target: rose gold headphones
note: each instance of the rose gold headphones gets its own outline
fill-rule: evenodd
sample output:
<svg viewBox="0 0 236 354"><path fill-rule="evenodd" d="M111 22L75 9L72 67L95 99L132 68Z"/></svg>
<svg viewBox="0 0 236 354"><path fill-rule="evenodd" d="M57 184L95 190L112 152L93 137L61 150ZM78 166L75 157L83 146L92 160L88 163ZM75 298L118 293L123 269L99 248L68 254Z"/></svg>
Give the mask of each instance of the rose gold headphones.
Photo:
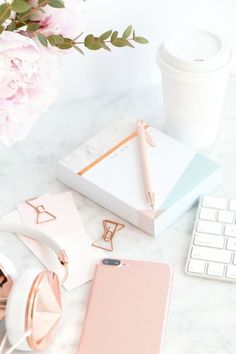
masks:
<svg viewBox="0 0 236 354"><path fill-rule="evenodd" d="M4 254L0 253L0 319L5 318L6 334L0 346L0 354L1 354L7 338L12 346L5 354L11 354L15 349L27 351L43 351L47 349L53 341L62 312L61 297L61 285L57 274L52 271L41 269L30 268L26 270L19 276L14 266L11 262ZM20 234L43 243L52 249L57 256L58 260L65 270L65 275L62 283L66 280L68 272L68 260L65 251L53 240L47 234L30 227L15 223L0 221L0 231L5 231Z"/></svg>

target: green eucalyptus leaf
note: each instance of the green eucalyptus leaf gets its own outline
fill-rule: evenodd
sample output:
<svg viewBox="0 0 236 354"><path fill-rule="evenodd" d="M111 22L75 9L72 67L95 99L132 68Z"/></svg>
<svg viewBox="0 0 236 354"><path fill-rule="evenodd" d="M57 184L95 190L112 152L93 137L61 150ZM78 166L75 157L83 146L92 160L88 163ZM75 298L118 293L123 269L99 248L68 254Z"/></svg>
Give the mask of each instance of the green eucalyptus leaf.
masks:
<svg viewBox="0 0 236 354"><path fill-rule="evenodd" d="M63 44L64 43L64 39L62 35L53 35L56 41L56 44Z"/></svg>
<svg viewBox="0 0 236 354"><path fill-rule="evenodd" d="M135 36L134 39L134 41L140 44L148 44L149 42L146 38L139 36Z"/></svg>
<svg viewBox="0 0 236 354"><path fill-rule="evenodd" d="M123 47L127 46L127 40L123 38L116 38L116 39L112 41L112 45L118 47Z"/></svg>
<svg viewBox="0 0 236 354"><path fill-rule="evenodd" d="M63 50L69 49L73 47L74 45L74 41L72 39L68 38L63 38L63 43L59 44L61 43L56 44L56 47Z"/></svg>
<svg viewBox="0 0 236 354"><path fill-rule="evenodd" d="M48 4L48 0L38 0L38 5L41 7L43 7L47 5Z"/></svg>
<svg viewBox="0 0 236 354"><path fill-rule="evenodd" d="M48 3L48 5L52 6L50 7L59 8L64 8L64 2L61 0L49 0Z"/></svg>
<svg viewBox="0 0 236 354"><path fill-rule="evenodd" d="M104 42L98 37L94 37L92 34L88 34L90 35L86 36L84 41L85 47L86 47L91 50L97 50L102 48L102 44L100 44Z"/></svg>
<svg viewBox="0 0 236 354"><path fill-rule="evenodd" d="M16 23L13 21L8 25L7 30L10 31L14 31L16 28Z"/></svg>
<svg viewBox="0 0 236 354"><path fill-rule="evenodd" d="M47 37L47 39L51 46L55 46L56 44L56 42L54 38L52 37L54 36L49 35L51 36Z"/></svg>
<svg viewBox="0 0 236 354"><path fill-rule="evenodd" d="M5 29L4 26L0 25L0 35L4 30Z"/></svg>
<svg viewBox="0 0 236 354"><path fill-rule="evenodd" d="M1 5L0 6L0 25L7 19L10 17L11 11L10 5L6 3L5 3Z"/></svg>
<svg viewBox="0 0 236 354"><path fill-rule="evenodd" d="M64 50L70 49L74 46L73 43L62 43L64 44L59 44L55 46L58 48Z"/></svg>
<svg viewBox="0 0 236 354"><path fill-rule="evenodd" d="M94 36L91 34L90 34L86 36L84 42L85 46L88 48L91 46L94 40Z"/></svg>
<svg viewBox="0 0 236 354"><path fill-rule="evenodd" d="M77 51L83 55L84 55L84 53L81 48L76 45L74 45L73 48L77 50Z"/></svg>
<svg viewBox="0 0 236 354"><path fill-rule="evenodd" d="M31 7L26 1L22 0L14 0L11 5L11 8L14 12L15 11L19 13L23 13L31 9Z"/></svg>
<svg viewBox="0 0 236 354"><path fill-rule="evenodd" d="M109 38L111 36L112 32L112 30L108 30L110 31L107 31L104 33L99 37L101 40L105 40Z"/></svg>
<svg viewBox="0 0 236 354"><path fill-rule="evenodd" d="M115 41L117 39L118 35L118 31L114 31L112 34L111 38L111 42Z"/></svg>
<svg viewBox="0 0 236 354"><path fill-rule="evenodd" d="M41 44L46 47L48 46L48 42L46 37L42 34L38 34L38 36L37 37Z"/></svg>
<svg viewBox="0 0 236 354"><path fill-rule="evenodd" d="M47 38L49 42L52 46L55 46L59 44L59 45L64 43L64 38L60 35L51 35L48 37Z"/></svg>
<svg viewBox="0 0 236 354"><path fill-rule="evenodd" d="M66 43L74 43L72 39L71 38L63 37L63 42Z"/></svg>
<svg viewBox="0 0 236 354"><path fill-rule="evenodd" d="M28 9L30 10L24 11L24 12L20 14L19 18L20 20L24 20L24 21L29 19L32 13L32 8Z"/></svg>
<svg viewBox="0 0 236 354"><path fill-rule="evenodd" d="M56 46L56 47L63 50L71 49L73 46L73 45L68 43L65 43L61 44Z"/></svg>
<svg viewBox="0 0 236 354"><path fill-rule="evenodd" d="M32 22L30 23L29 23L27 27L27 31L32 32L34 32L38 30L40 26L39 25L38 23Z"/></svg>
<svg viewBox="0 0 236 354"><path fill-rule="evenodd" d="M133 27L132 29L132 25L131 25L129 26L128 26L124 32L122 37L125 39L126 39L131 35Z"/></svg>

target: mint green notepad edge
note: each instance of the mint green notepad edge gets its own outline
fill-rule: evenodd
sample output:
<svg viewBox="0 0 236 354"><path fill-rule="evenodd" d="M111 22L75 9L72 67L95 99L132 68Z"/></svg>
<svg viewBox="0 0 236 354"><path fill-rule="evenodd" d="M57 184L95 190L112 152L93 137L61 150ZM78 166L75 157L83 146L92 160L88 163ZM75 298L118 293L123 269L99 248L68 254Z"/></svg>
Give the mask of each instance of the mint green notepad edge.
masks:
<svg viewBox="0 0 236 354"><path fill-rule="evenodd" d="M160 209L168 209L190 192L198 185L208 178L215 171L220 168L220 165L216 162L203 155L204 154L197 153L177 183L172 190L167 198L162 205Z"/></svg>

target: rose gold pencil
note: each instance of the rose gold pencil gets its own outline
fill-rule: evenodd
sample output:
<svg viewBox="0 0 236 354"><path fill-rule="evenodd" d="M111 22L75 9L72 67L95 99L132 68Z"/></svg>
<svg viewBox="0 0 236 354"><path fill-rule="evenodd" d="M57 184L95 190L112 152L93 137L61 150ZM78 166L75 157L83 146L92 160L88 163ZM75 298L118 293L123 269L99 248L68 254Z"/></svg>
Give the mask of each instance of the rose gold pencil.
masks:
<svg viewBox="0 0 236 354"><path fill-rule="evenodd" d="M147 144L150 143L151 145L155 145L150 140L150 138L145 130L145 126L142 120L138 120L137 123L137 130L139 146L139 150L142 167L143 179L145 192L149 206L153 209L154 209L155 205L155 194L152 183L151 176L149 157L147 149Z"/></svg>

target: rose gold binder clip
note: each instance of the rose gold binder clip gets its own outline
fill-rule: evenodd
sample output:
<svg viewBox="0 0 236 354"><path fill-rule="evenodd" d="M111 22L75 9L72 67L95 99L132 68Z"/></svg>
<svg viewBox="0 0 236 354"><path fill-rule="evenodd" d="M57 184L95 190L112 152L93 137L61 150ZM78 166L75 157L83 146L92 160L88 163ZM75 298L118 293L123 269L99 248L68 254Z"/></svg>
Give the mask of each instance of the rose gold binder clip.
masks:
<svg viewBox="0 0 236 354"><path fill-rule="evenodd" d="M57 217L45 209L46 208L42 205L34 205L32 202L38 198L30 198L32 199L25 200L25 203L32 207L35 210L36 214L36 219L35 223L38 224L40 224L55 220L56 218Z"/></svg>
<svg viewBox="0 0 236 354"><path fill-rule="evenodd" d="M113 239L116 233L126 226L125 225L120 223L114 222L116 221L108 220L103 220L103 222L104 232L101 239L93 243L92 246L111 252L113 251Z"/></svg>

